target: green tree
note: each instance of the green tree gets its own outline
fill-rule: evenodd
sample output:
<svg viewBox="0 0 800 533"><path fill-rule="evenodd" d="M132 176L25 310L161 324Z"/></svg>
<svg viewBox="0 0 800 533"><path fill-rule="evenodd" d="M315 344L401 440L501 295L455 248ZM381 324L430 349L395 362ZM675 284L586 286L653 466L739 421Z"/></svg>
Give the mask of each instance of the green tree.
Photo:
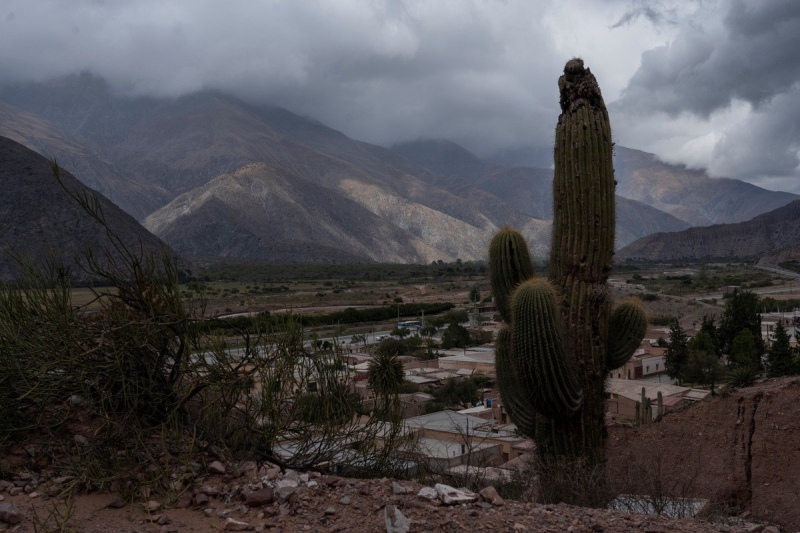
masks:
<svg viewBox="0 0 800 533"><path fill-rule="evenodd" d="M437 327L442 327L449 324L454 323L458 324L468 322L469 320L469 315L467 310L462 309L460 310L451 310L439 316L431 317L428 321L430 325Z"/></svg>
<svg viewBox="0 0 800 533"><path fill-rule="evenodd" d="M450 378L440 387L432 392L436 402L440 404L446 408L451 407L465 408L470 407L478 401L478 389L476 383L471 379L462 380L454 378Z"/></svg>
<svg viewBox="0 0 800 533"><path fill-rule="evenodd" d="M403 327L403 328L396 327L391 331L391 335L398 337L402 339L411 334L411 330L407 328Z"/></svg>
<svg viewBox="0 0 800 533"><path fill-rule="evenodd" d="M688 341L688 347L690 351L702 351L716 356L715 350L716 350L714 341L710 334L702 330L700 332Z"/></svg>
<svg viewBox="0 0 800 533"><path fill-rule="evenodd" d="M699 383L703 385L710 385L713 392L716 383L722 379L725 374L725 369L721 364L718 357L714 354L703 350L690 349L689 356L685 373L687 380L695 383Z"/></svg>
<svg viewBox="0 0 800 533"><path fill-rule="evenodd" d="M756 369L760 368L759 354L755 339L753 335L749 329L742 329L733 339L730 350L729 367L734 368L742 367Z"/></svg>
<svg viewBox="0 0 800 533"><path fill-rule="evenodd" d="M473 285L470 290L468 295L470 303L476 303L480 301L480 291L477 285Z"/></svg>
<svg viewBox="0 0 800 533"><path fill-rule="evenodd" d="M493 333L488 330L471 330L470 333L470 345L480 345L490 343L493 341Z"/></svg>
<svg viewBox="0 0 800 533"><path fill-rule="evenodd" d="M376 353L381 354L394 356L405 355L410 355L422 345L422 338L417 336L406 339L401 339L390 337L383 340L379 343L376 349Z"/></svg>
<svg viewBox="0 0 800 533"><path fill-rule="evenodd" d="M732 354L734 339L745 329L749 330L752 336L757 355L764 353L764 345L761 335L760 301L758 295L749 291L734 290L733 295L727 303L724 311L719 329L719 342L723 353Z"/></svg>
<svg viewBox="0 0 800 533"><path fill-rule="evenodd" d="M386 353L378 353L373 359L368 366L367 373L368 382L378 395L386 395L395 394L398 390L404 379L404 371L402 365L396 356Z"/></svg>
<svg viewBox="0 0 800 533"><path fill-rule="evenodd" d="M421 327L420 333L425 336L430 338L431 337L436 334L437 330L436 326L431 325L427 325L422 328Z"/></svg>
<svg viewBox="0 0 800 533"><path fill-rule="evenodd" d="M463 348L469 345L470 341L470 335L468 329L456 323L450 323L448 326L442 336L442 349L459 348Z"/></svg>
<svg viewBox="0 0 800 533"><path fill-rule="evenodd" d="M768 376L774 377L790 375L794 373L794 368L789 336L786 330L779 321L774 330L775 338L767 352L767 368Z"/></svg>
<svg viewBox="0 0 800 533"><path fill-rule="evenodd" d="M665 369L667 374L670 378L675 379L680 383L683 379L689 357L688 337L684 330L676 320L670 327L669 342L665 355Z"/></svg>
<svg viewBox="0 0 800 533"><path fill-rule="evenodd" d="M684 373L685 380L695 383L699 383L703 385L710 385L713 392L715 383L722 379L724 375L724 369L719 361L714 340L708 329L702 329L698 334L688 341L688 346L689 352Z"/></svg>
<svg viewBox="0 0 800 533"><path fill-rule="evenodd" d="M704 315L702 320L700 332L708 335L713 344L713 353L718 356L721 355L719 337L719 329L715 323L715 317L713 316Z"/></svg>

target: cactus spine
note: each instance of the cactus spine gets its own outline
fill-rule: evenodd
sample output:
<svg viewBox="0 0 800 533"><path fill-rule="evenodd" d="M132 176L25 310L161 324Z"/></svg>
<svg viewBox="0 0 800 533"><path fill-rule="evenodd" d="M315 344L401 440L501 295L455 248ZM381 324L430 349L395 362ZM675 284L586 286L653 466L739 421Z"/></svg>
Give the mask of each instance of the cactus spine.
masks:
<svg viewBox="0 0 800 533"><path fill-rule="evenodd" d="M641 306L629 301L612 311L606 284L614 250L615 214L611 132L606 109L595 78L579 58L568 62L559 81L561 112L556 130L553 229L549 280L532 280L533 267L523 238L515 231L504 227L494 238L489 248L489 274L499 312L507 324L498 339L497 370L501 393L512 419L525 433L534 438L540 458L571 457L600 465L604 460L604 380L609 371L622 365L630 358L644 335L646 320Z"/></svg>

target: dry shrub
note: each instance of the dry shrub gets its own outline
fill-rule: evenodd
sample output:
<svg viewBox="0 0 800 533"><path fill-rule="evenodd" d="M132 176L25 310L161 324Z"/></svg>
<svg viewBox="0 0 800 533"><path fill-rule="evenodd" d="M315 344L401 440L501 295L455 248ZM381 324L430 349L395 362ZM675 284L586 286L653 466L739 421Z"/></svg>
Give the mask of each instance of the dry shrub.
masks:
<svg viewBox="0 0 800 533"><path fill-rule="evenodd" d="M28 467L75 475L80 488L112 487L125 491L131 498L157 492L175 496L199 472L207 459L269 460L287 468L349 467L378 472L385 470L398 433L392 401L377 402L375 416L366 424L359 423L358 406L348 388L351 378L339 352L312 350L304 340L302 326L291 316L272 330L230 328L235 333L224 338L207 332L203 307L187 308L180 294L178 262L166 251L158 258L130 248L107 224L96 199L69 193L106 230L111 245L101 254L87 251L82 264L89 278L102 280L105 286L92 288L94 299L90 304L78 305L73 301L69 273L54 260L43 266L32 265L19 258L26 275L0 292L0 450L6 451L20 443L36 443L35 452L20 459Z"/></svg>

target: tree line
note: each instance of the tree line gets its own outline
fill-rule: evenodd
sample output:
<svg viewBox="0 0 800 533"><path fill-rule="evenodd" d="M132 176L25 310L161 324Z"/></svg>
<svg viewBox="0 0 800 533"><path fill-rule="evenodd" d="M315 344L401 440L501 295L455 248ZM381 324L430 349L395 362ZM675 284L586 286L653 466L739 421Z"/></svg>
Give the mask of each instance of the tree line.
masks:
<svg viewBox="0 0 800 533"><path fill-rule="evenodd" d="M665 359L666 374L680 383L689 382L710 385L713 390L716 383L728 379L733 385L744 386L751 385L759 373L765 372L768 377L800 374L800 356L797 349L792 347L789 333L780 321L776 324L769 344L765 343L762 334L761 314L765 303L753 292L736 290L728 301L718 326L714 317L704 316L698 333L690 339L684 328L676 320L671 324Z"/></svg>

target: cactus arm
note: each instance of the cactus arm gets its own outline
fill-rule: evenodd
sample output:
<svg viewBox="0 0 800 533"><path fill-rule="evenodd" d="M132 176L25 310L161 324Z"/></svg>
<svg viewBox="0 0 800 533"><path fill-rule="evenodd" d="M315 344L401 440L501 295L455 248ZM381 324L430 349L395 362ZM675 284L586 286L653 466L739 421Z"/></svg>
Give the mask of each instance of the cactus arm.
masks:
<svg viewBox="0 0 800 533"><path fill-rule="evenodd" d="M521 234L505 226L494 236L490 244L489 253L489 277L492 290L499 313L504 321L510 322L511 316L509 307L513 292L519 284L533 277L533 264L525 241Z"/></svg>
<svg viewBox="0 0 800 533"><path fill-rule="evenodd" d="M526 435L534 435L536 428L536 414L530 398L529 392L521 382L518 375L514 370L511 358L511 335L509 326L503 326L498 333L495 342L495 351L496 355L495 362L497 380L501 398L511 419L521 432Z"/></svg>
<svg viewBox="0 0 800 533"><path fill-rule="evenodd" d="M607 363L606 368L607 372L623 366L632 356L644 337L647 325L646 315L640 304L634 301L622 302L615 308L611 315L609 322Z"/></svg>
<svg viewBox="0 0 800 533"><path fill-rule="evenodd" d="M511 338L513 367L519 376L521 381L529 386L532 403L538 412L549 417L564 417L575 413L581 405L582 396L573 366L567 357L561 333L554 289L548 281L540 279L534 279L521 284L514 293L511 307L513 328Z"/></svg>

